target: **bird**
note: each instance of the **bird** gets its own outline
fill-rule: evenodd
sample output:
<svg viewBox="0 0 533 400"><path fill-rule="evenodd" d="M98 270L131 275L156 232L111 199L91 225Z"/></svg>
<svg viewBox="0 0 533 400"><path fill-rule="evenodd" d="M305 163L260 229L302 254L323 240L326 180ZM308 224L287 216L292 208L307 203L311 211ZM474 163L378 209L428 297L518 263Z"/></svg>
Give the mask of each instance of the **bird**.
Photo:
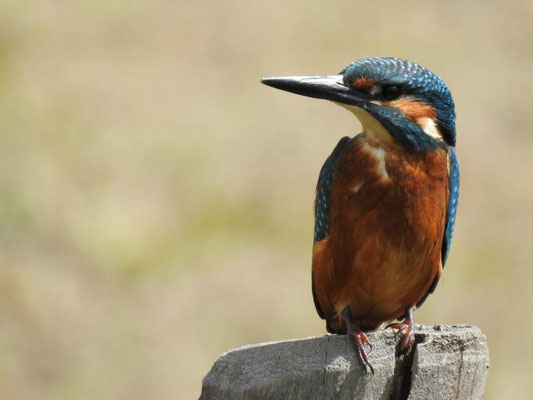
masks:
<svg viewBox="0 0 533 400"><path fill-rule="evenodd" d="M401 58L385 57L371 57L352 62L336 75L291 76L262 78L263 84L292 93L333 102L354 113L362 127L362 132L352 137L342 137L320 170L314 207L315 223L312 256L312 293L318 315L326 321L326 328L329 333L350 335L359 359L366 371L374 372L366 348L373 349L365 332L378 329L384 324L397 329L400 336L398 353L402 356L409 352L415 340L414 310L420 307L437 286L449 253L456 217L459 192L460 171L456 150L455 105L450 91L442 79L423 66Z"/></svg>

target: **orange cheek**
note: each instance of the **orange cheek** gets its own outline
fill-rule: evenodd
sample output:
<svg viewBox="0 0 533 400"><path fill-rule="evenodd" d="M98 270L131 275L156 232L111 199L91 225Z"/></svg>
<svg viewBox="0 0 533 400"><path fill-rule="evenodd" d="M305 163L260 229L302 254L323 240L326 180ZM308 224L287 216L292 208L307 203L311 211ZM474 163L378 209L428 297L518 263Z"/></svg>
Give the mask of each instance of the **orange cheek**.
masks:
<svg viewBox="0 0 533 400"><path fill-rule="evenodd" d="M385 103L385 105L397 108L404 113L407 117L413 121L416 121L422 118L426 118L433 119L436 117L436 112L434 108L430 105L424 102L416 101L412 100L408 98L404 98L396 100Z"/></svg>

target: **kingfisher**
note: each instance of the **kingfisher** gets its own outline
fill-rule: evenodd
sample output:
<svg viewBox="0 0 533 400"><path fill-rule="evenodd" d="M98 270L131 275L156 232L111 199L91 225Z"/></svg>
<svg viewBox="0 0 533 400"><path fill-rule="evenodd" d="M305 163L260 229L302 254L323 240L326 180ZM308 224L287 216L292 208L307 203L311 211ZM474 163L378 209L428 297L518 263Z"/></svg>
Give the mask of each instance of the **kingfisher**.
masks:
<svg viewBox="0 0 533 400"><path fill-rule="evenodd" d="M312 293L318 315L325 320L327 332L350 335L359 358L366 370L373 372L366 350L371 344L365 332L377 329L386 323L400 332L399 355L406 354L414 342L413 310L419 307L436 288L449 252L456 217L459 189L459 166L456 151L455 106L449 89L441 79L423 66L400 58L376 57L353 61L337 75L275 77L262 79L263 84L300 95L332 101L357 116L363 131L354 137L342 137L321 168L316 189L314 238L312 260Z"/></svg>

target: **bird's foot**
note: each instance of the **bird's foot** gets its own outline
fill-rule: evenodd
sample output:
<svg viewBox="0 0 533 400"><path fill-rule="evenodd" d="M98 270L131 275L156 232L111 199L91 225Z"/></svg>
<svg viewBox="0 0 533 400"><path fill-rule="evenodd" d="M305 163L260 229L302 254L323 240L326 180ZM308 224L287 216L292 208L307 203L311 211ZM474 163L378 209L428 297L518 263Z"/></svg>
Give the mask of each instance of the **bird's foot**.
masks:
<svg viewBox="0 0 533 400"><path fill-rule="evenodd" d="M365 350L364 345L368 345L372 352L372 346L367 336L363 331L359 329L360 330L352 330L347 333L352 337L354 345L358 353L359 358L368 373L369 370L371 374L374 375L374 370L372 366L369 361L367 353Z"/></svg>
<svg viewBox="0 0 533 400"><path fill-rule="evenodd" d="M353 340L354 346L356 350L360 360L364 367L366 372L370 371L374 376L374 370L372 366L369 361L368 355L365 349L365 345L369 346L369 351L372 351L372 346L368 337L356 324L349 308L346 307L341 314L346 324L347 330L347 334L350 335Z"/></svg>
<svg viewBox="0 0 533 400"><path fill-rule="evenodd" d="M404 321L396 323L389 324L386 328L398 329L401 338L400 343L400 354L407 354L411 348L414 343L415 339L415 328L413 320L412 312L412 308L406 309L405 317Z"/></svg>

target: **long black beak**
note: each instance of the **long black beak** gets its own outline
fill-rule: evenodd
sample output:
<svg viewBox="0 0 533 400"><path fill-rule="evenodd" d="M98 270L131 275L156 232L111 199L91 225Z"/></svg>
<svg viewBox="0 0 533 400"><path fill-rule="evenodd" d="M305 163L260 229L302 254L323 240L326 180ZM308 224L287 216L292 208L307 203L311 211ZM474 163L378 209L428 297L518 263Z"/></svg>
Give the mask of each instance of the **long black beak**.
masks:
<svg viewBox="0 0 533 400"><path fill-rule="evenodd" d="M328 100L353 106L362 107L366 101L366 95L344 85L342 75L331 75L329 76L301 76L279 77L264 78L260 81L266 85L279 89L304 96Z"/></svg>

